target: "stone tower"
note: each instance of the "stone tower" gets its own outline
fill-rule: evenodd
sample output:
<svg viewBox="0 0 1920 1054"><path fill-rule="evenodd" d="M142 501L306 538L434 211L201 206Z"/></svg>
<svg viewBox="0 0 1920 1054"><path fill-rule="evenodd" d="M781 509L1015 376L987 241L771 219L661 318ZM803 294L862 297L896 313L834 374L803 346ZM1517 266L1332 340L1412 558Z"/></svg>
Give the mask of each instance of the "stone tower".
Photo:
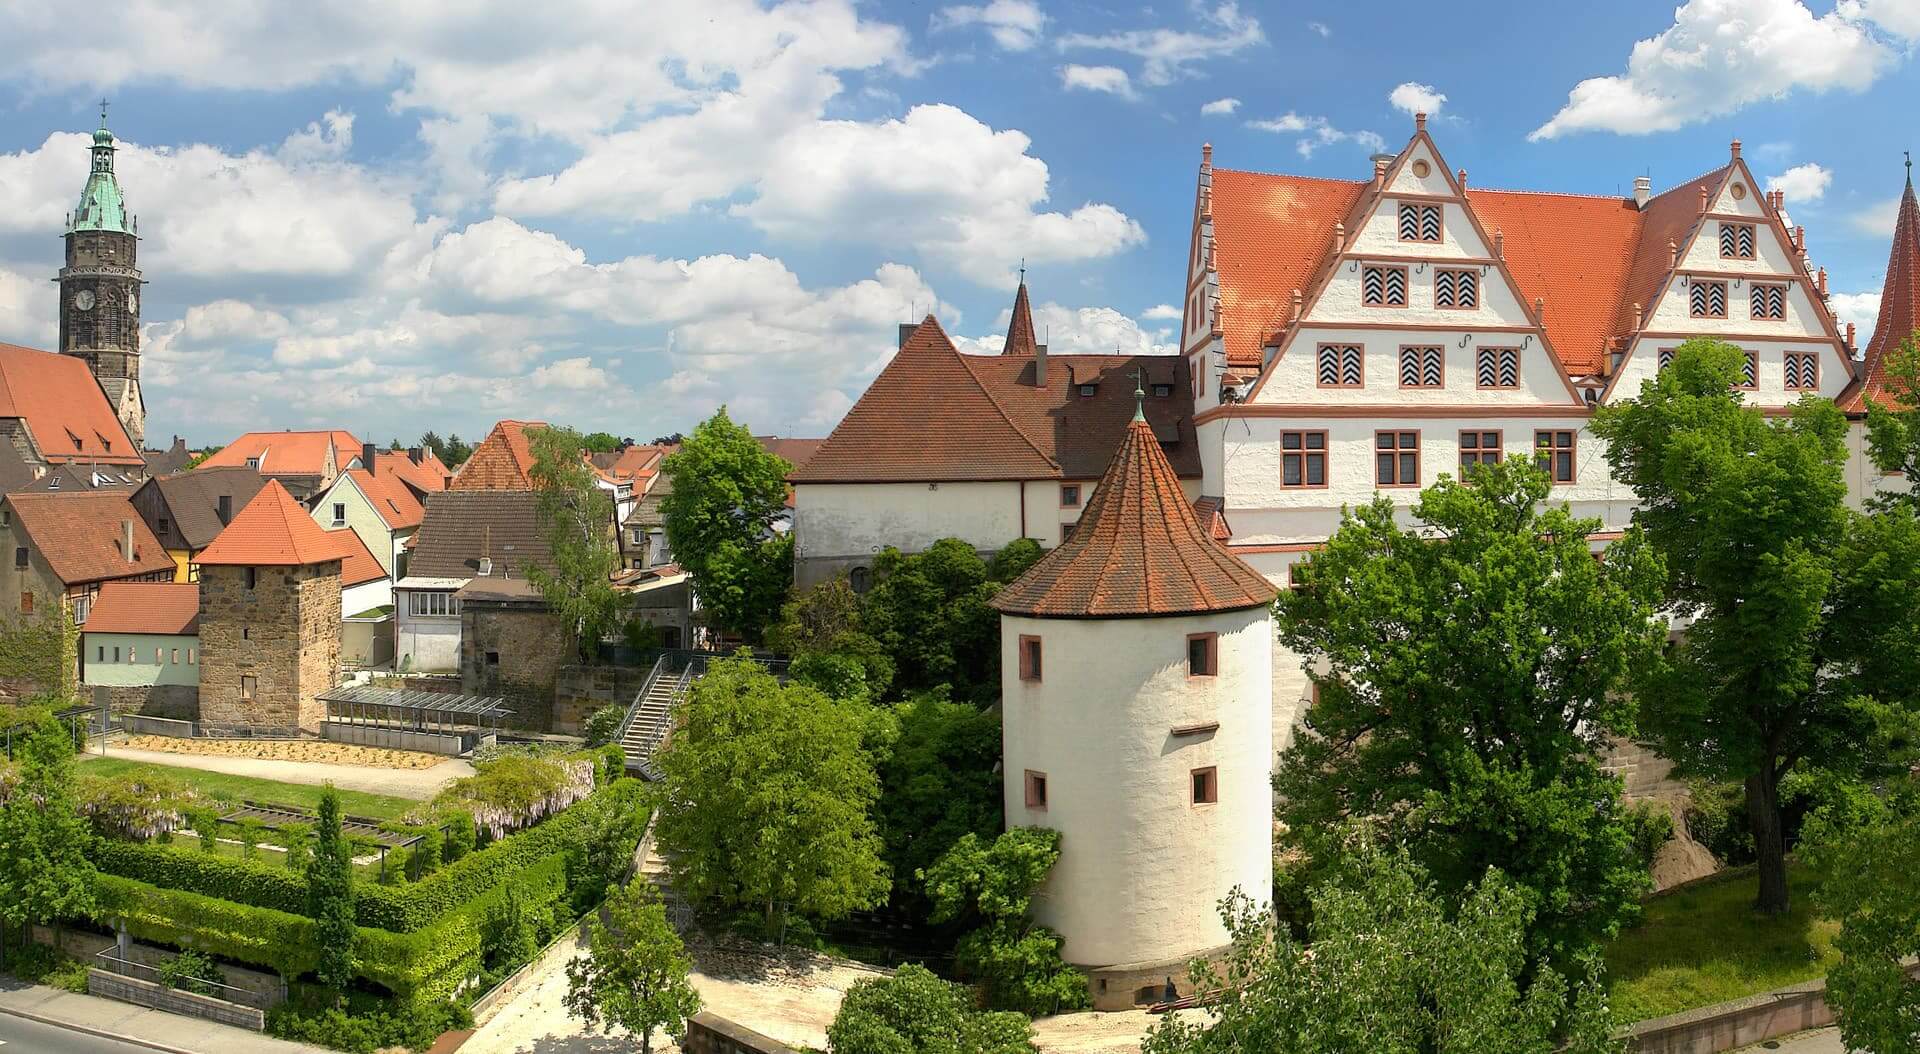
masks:
<svg viewBox="0 0 1920 1054"><path fill-rule="evenodd" d="M85 359L138 451L144 440L144 403L139 381L141 275L137 267L137 221L127 213L114 168L114 137L107 127L103 105L101 125L92 138L90 171L77 209L68 219L65 232L65 263L59 273L60 299L59 352Z"/></svg>
<svg viewBox="0 0 1920 1054"><path fill-rule="evenodd" d="M1062 934L1064 958L1087 974L1095 1009L1121 1009L1162 998L1168 983L1189 994L1188 958L1218 954L1230 941L1215 906L1235 888L1262 904L1272 897L1273 631L1269 606L1277 592L1268 580L1212 539L1200 523L1149 424L1138 413L1071 535L990 601L1001 614L1004 802L1008 825L1058 829L1061 856L1034 903L1035 919Z"/></svg>

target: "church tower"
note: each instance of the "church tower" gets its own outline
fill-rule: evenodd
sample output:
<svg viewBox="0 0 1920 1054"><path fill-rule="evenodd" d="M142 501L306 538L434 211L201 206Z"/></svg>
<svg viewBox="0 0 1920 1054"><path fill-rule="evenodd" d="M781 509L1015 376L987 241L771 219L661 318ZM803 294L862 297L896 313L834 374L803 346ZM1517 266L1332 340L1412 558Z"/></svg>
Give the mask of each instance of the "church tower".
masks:
<svg viewBox="0 0 1920 1054"><path fill-rule="evenodd" d="M85 359L138 450L144 439L144 403L139 384L139 318L141 277L137 265L137 222L128 215L114 169L114 137L107 128L104 103L100 127L94 132L89 173L77 210L69 216L65 232L65 264L59 272L60 300L59 352Z"/></svg>

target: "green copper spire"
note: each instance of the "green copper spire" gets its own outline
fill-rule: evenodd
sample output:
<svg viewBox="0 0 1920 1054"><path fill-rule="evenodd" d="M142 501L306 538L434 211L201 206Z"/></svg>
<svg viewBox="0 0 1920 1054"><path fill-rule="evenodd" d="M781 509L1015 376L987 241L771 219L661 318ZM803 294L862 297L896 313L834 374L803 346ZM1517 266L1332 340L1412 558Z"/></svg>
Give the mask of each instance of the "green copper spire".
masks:
<svg viewBox="0 0 1920 1054"><path fill-rule="evenodd" d="M1144 409L1144 369L1137 367L1134 374L1136 385L1134 394L1136 398L1136 410L1133 420L1137 422L1145 422Z"/></svg>
<svg viewBox="0 0 1920 1054"><path fill-rule="evenodd" d="M114 171L114 136L106 127L106 104L103 99L100 125L93 135L92 158L90 172L77 209L70 219L68 231L107 231L134 233Z"/></svg>

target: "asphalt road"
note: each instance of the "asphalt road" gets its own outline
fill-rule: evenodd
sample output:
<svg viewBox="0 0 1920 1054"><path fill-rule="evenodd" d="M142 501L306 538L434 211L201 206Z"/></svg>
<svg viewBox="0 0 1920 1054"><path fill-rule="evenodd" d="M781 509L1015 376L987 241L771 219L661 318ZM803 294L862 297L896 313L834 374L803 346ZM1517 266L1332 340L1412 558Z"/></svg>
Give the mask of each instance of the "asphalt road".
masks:
<svg viewBox="0 0 1920 1054"><path fill-rule="evenodd" d="M155 1054L151 1049L96 1037L0 1013L0 1054L94 1054Z"/></svg>

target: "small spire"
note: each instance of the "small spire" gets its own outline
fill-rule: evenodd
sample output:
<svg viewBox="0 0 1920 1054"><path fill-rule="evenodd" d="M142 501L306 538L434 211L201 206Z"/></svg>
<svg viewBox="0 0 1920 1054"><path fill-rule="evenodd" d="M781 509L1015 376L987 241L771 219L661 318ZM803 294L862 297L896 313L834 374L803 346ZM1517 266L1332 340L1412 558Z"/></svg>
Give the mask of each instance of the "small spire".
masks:
<svg viewBox="0 0 1920 1054"><path fill-rule="evenodd" d="M1025 269L1023 259L1020 271L1021 277L1018 286L1002 354L1033 356L1037 354L1038 348L1027 289L1024 280Z"/></svg>
<svg viewBox="0 0 1920 1054"><path fill-rule="evenodd" d="M1136 400L1136 410L1132 421L1145 423L1146 419L1144 415L1144 400L1145 396L1144 383L1144 367L1136 367L1134 374L1136 385L1134 393Z"/></svg>

